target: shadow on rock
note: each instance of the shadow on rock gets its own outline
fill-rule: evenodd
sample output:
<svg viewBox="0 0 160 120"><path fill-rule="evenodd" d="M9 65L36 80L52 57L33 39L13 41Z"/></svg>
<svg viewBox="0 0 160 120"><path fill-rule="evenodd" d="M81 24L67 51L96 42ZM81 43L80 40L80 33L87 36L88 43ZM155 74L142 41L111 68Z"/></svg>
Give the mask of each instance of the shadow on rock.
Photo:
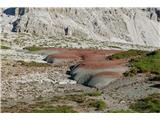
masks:
<svg viewBox="0 0 160 120"><path fill-rule="evenodd" d="M160 84L155 84L151 86L149 87L152 87L160 89Z"/></svg>

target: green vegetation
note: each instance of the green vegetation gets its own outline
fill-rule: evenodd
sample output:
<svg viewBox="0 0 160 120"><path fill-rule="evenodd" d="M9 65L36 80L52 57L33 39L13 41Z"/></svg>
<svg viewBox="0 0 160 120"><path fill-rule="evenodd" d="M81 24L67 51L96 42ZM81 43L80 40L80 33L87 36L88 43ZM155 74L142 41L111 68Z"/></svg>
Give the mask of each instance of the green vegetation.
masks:
<svg viewBox="0 0 160 120"><path fill-rule="evenodd" d="M31 67L46 67L51 66L49 64L45 63L38 63L34 61L29 62L21 61L22 60L18 61L17 62L24 66Z"/></svg>
<svg viewBox="0 0 160 120"><path fill-rule="evenodd" d="M41 106L37 108L36 108L31 112L44 113L74 113L77 111L73 110L73 107L65 105L59 106L61 105L56 106L48 105L44 106Z"/></svg>
<svg viewBox="0 0 160 120"><path fill-rule="evenodd" d="M1 45L1 49L10 49L10 47L5 46Z"/></svg>
<svg viewBox="0 0 160 120"><path fill-rule="evenodd" d="M78 105L84 107L89 107L87 108L92 107L97 109L95 110L103 111L107 106L105 102L103 100L95 98L96 97L101 95L101 92L99 91L95 91L93 92L85 93L77 94L73 94L62 96L57 96L55 97L51 100L52 102L61 100L62 101L72 101L78 103L76 104L80 104ZM93 98L90 98L91 97Z"/></svg>
<svg viewBox="0 0 160 120"><path fill-rule="evenodd" d="M93 91L93 93L91 92L89 92L90 94L82 92L81 93L77 93L64 95L54 96L51 98L45 99L47 98L42 97L41 95L37 97L34 104L20 103L19 103L11 108L4 107L3 110L4 111L22 112L27 112L44 113L70 113L81 112L82 110L87 111L91 109L94 110L100 111L104 111L105 110L107 106L105 102L100 98L96 98L98 97L96 96L101 94L97 91L98 92ZM72 104L73 102L73 106Z"/></svg>
<svg viewBox="0 0 160 120"><path fill-rule="evenodd" d="M138 101L130 106L130 110L131 109L137 112L160 112L160 94L154 94L152 95L151 95L143 99L138 100Z"/></svg>
<svg viewBox="0 0 160 120"><path fill-rule="evenodd" d="M150 112L154 113L152 112L158 112L156 113L160 112L160 95L158 92L157 94L153 94L148 96L148 97L141 99L137 101L133 104L130 105L129 109L115 110L107 111L110 113L132 113L139 112L143 113Z"/></svg>
<svg viewBox="0 0 160 120"><path fill-rule="evenodd" d="M87 108L85 107L91 108L89 107L94 108L99 111L103 111L107 106L105 102L103 100L94 98L93 97L93 96L95 97L100 94L97 90L96 92L90 92L90 94L88 94L89 93L73 94L62 96L54 96L50 101L46 102L45 101L37 103L34 108L32 112L49 113L71 113L78 112L74 110L72 106L64 105L62 105L52 106L60 102L60 104L68 102L68 101L75 102L79 105L77 106L81 106L83 108ZM92 98L90 98L90 96L91 94Z"/></svg>
<svg viewBox="0 0 160 120"><path fill-rule="evenodd" d="M43 49L45 48L38 46L40 47L36 46L32 46L28 47L22 48L27 50L30 51L38 51Z"/></svg>
<svg viewBox="0 0 160 120"><path fill-rule="evenodd" d="M152 52L137 58L133 59L131 59L129 63L130 65L130 70L124 73L124 76L132 76L138 73L147 73L160 74L160 50L158 50L153 52Z"/></svg>
<svg viewBox="0 0 160 120"><path fill-rule="evenodd" d="M129 76L133 76L137 74L138 70L138 69L133 66L132 66L129 71L127 71L124 73L122 74L126 77Z"/></svg>
<svg viewBox="0 0 160 120"><path fill-rule="evenodd" d="M156 51L150 53L145 56L142 56L142 57L131 61L131 65L137 69L137 71L142 73L147 72L153 73L160 74L160 50Z"/></svg>
<svg viewBox="0 0 160 120"><path fill-rule="evenodd" d="M80 103L83 103L87 98L88 97L95 97L100 96L103 94L99 91L92 91L94 92L89 92L80 94L76 94L66 95L64 99L66 99Z"/></svg>
<svg viewBox="0 0 160 120"><path fill-rule="evenodd" d="M121 49L121 47L117 46L108 46L108 47Z"/></svg>
<svg viewBox="0 0 160 120"><path fill-rule="evenodd" d="M7 38L8 34L9 33L3 33L3 37L6 38Z"/></svg>
<svg viewBox="0 0 160 120"><path fill-rule="evenodd" d="M108 57L108 59L112 59L110 60L114 59L117 59L130 58L144 55L148 52L139 50L134 50L130 49L132 50L125 51L118 53L116 53Z"/></svg>
<svg viewBox="0 0 160 120"><path fill-rule="evenodd" d="M95 107L97 111L98 110L103 111L105 108L106 110L107 105L106 104L103 100L91 100L89 101L88 102L88 106L91 107Z"/></svg>
<svg viewBox="0 0 160 120"><path fill-rule="evenodd" d="M71 101L73 101L79 103L83 103L86 99L86 98L85 94L73 94L69 95L66 95L64 99Z"/></svg>

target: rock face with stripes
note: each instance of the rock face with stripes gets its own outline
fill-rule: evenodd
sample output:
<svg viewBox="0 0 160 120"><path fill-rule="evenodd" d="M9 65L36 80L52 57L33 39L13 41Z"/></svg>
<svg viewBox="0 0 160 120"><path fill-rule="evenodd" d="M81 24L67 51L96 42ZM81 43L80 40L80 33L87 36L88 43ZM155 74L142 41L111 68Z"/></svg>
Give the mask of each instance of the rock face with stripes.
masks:
<svg viewBox="0 0 160 120"><path fill-rule="evenodd" d="M126 65L125 65L127 61L126 59L114 60L107 60L106 57L114 53L121 52L120 50L105 50L85 49L74 49L56 48L48 48L38 52L41 53L49 53L49 50L51 54L47 56L44 60L48 62L48 63L52 63L57 64L62 63L65 61L74 61L74 65L73 63L72 66L70 66L68 71L66 72L69 76L69 78L76 81L77 83L92 87L101 88L102 88L108 85L121 77L122 77L122 74L128 69Z"/></svg>

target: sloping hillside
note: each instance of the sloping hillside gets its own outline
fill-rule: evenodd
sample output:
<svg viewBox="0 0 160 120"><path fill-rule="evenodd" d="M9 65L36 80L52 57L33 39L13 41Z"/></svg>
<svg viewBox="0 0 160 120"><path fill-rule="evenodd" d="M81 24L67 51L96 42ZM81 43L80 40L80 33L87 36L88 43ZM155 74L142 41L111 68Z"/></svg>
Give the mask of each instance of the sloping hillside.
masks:
<svg viewBox="0 0 160 120"><path fill-rule="evenodd" d="M17 32L23 33L23 32L31 34L37 36L41 36L45 35L45 40L54 36L55 37L64 39L65 43L67 37L73 38L67 41L68 44L73 43L72 39L76 40L72 46L74 47L79 46L87 46L90 42L94 45L98 47L102 44L105 46L119 46L123 48L133 48L136 44L137 48L142 46L149 47L160 47L160 8L1 8L1 19L0 21L1 25L1 29L0 29L2 33ZM40 44L39 40L36 44ZM109 44L104 42L112 42ZM54 45L48 44L52 46Z"/></svg>

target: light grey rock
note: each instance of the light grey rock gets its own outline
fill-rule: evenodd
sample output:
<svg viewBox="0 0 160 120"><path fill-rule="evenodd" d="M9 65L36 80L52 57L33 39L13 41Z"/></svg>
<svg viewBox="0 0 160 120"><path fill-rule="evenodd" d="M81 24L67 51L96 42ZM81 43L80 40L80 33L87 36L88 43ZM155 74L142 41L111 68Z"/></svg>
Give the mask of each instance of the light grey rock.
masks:
<svg viewBox="0 0 160 120"><path fill-rule="evenodd" d="M1 32L24 32L29 33L40 36L44 35L48 37L54 36L58 37L65 36L66 32L65 30L67 29L67 36L78 38L78 41L74 42L72 46L76 47L78 42L82 46L90 47L85 42L81 42L82 39L92 39L93 42L98 41L102 42L106 41L118 43L118 46L123 46L120 44L125 44L125 46L129 45L127 49L132 47L131 45L138 45L156 47L160 47L160 8L15 8L15 12L14 14L3 12L12 8L2 8L0 13L2 14L0 22L1 26ZM65 44L61 47L66 47L66 46L70 47L70 42ZM99 47L99 44L94 45ZM48 44L52 44L49 41Z"/></svg>

